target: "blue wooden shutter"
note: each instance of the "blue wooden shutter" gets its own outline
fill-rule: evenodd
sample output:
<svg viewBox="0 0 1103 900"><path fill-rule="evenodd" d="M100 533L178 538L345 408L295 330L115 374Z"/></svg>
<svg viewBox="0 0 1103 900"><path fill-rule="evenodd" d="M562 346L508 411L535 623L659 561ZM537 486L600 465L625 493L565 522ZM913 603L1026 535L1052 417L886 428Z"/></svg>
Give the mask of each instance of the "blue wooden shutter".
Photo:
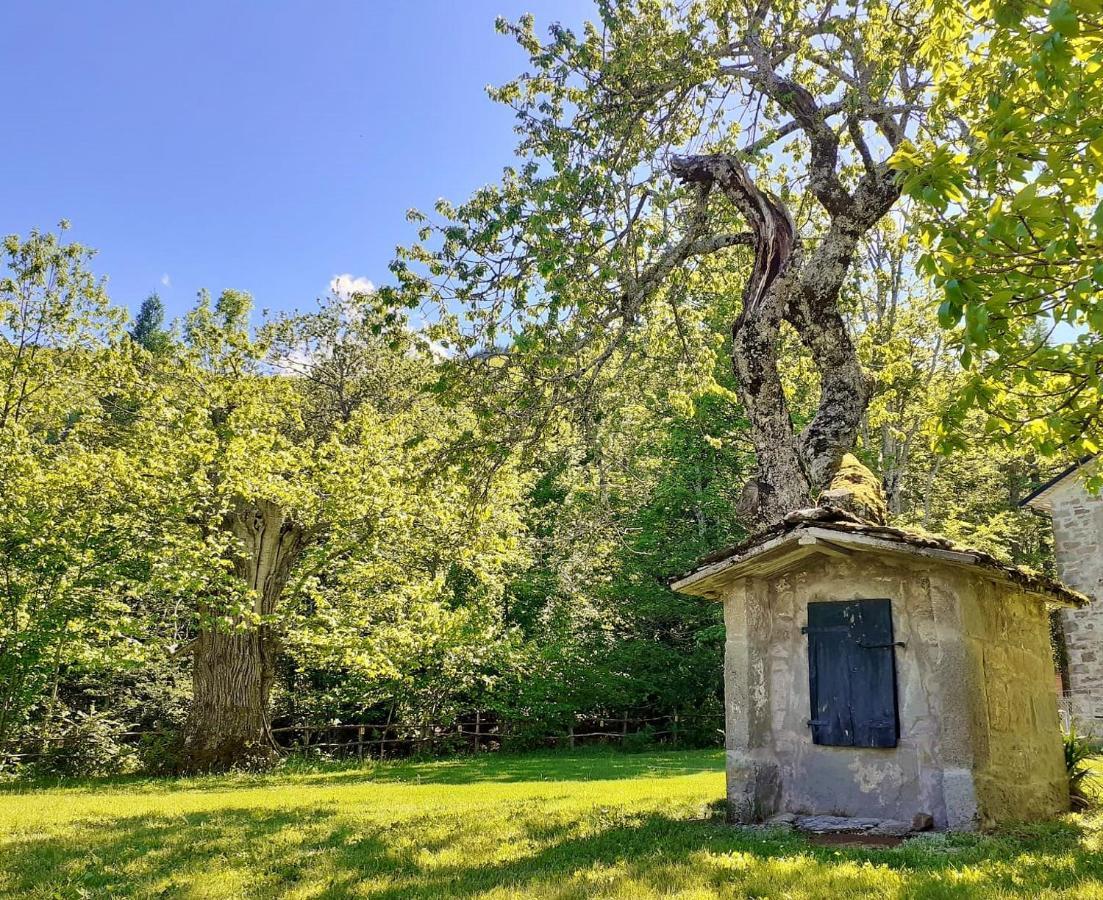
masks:
<svg viewBox="0 0 1103 900"><path fill-rule="evenodd" d="M890 601L885 598L839 602L816 602L808 604L808 644L811 714L810 725L814 743L833 746L896 747L899 735L894 647Z"/></svg>

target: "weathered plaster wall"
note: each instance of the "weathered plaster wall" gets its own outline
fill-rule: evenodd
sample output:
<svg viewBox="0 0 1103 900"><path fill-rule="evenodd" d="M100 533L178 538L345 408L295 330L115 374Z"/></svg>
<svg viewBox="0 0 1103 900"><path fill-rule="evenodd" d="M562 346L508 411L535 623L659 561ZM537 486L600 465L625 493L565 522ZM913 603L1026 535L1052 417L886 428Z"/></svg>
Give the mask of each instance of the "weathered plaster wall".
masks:
<svg viewBox="0 0 1103 900"><path fill-rule="evenodd" d="M1054 681L1054 666L1048 632L1048 613L1041 602L1009 587L973 576L947 574L948 579L957 580L962 601L962 620L971 671L970 679L978 687L972 704L974 773L980 823L987 826L997 822L1042 819L1067 810L1069 802L1067 774L1064 765Z"/></svg>
<svg viewBox="0 0 1103 900"><path fill-rule="evenodd" d="M916 813L930 813L940 827L950 823L942 789L942 767L939 752L943 713L953 707L943 696L941 675L947 668L961 670L962 660L950 658L954 648L937 643L941 633L953 633L957 617L954 597L932 595L929 574L906 560L894 562L863 553L844 560L816 556L808 564L757 587L770 607L768 691L773 700L771 722L773 748L778 759L783 809L794 812L814 812L911 820ZM894 636L906 646L895 649L901 738L896 749L829 747L813 745L807 723L809 712L807 638L800 630L807 622L807 604L811 602L886 597L892 601Z"/></svg>
<svg viewBox="0 0 1103 900"><path fill-rule="evenodd" d="M988 595L987 582L968 573L913 558L863 553L844 559L815 556L770 579L744 579L729 587L725 600L727 630L726 677L729 798L733 819L746 822L778 811L901 819L907 822L920 812L932 815L937 828L974 828L982 819L1031 818L1035 803L1046 815L1060 800L1051 754L1058 738L1052 671L1042 672L1048 635L1041 604L1014 597L1012 613L995 615L1001 598ZM895 650L901 735L896 749L816 746L807 725L809 714L807 638L799 629L806 624L808 602L888 597L892 602L895 639L906 644ZM992 693L996 710L1010 693L1027 698L1028 719L995 716L999 727L990 725L988 678L999 680ZM1043 764L1025 780L1020 774L1031 758L1041 755ZM1011 721L1032 723L1029 735L1009 734ZM1011 628L1012 641L1002 645L998 637L1005 626ZM1000 787L1011 777L1023 783L1022 790ZM975 758L978 740L984 744L983 766Z"/></svg>
<svg viewBox="0 0 1103 900"><path fill-rule="evenodd" d="M742 580L730 586L725 598L726 643L725 648L725 736L729 816L733 821L746 823L759 820L778 810L779 773L770 735L768 691L765 682L766 661L769 655L768 611L754 582Z"/></svg>
<svg viewBox="0 0 1103 900"><path fill-rule="evenodd" d="M1103 495L1090 495L1079 478L1070 478L1055 490L1049 500L1052 512L1057 569L1060 577L1065 583L1092 597L1096 601L1086 608L1061 611L1062 623L1069 659L1068 675L1071 707L1081 729L1094 731L1103 737Z"/></svg>

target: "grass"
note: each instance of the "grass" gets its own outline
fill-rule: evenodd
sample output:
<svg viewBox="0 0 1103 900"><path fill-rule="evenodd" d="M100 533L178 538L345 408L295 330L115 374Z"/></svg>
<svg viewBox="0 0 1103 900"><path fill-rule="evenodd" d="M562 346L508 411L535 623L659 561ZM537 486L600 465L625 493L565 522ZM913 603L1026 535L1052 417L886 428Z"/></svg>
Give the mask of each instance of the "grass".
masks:
<svg viewBox="0 0 1103 900"><path fill-rule="evenodd" d="M779 831L743 831L722 825L713 812L723 793L722 757L718 751L617 754L607 753L542 754L356 767L300 764L275 774L188 779L114 779L51 785L10 785L0 791L0 894L22 898L119 897L641 897L1011 897L1103 898L1103 814L1095 813L993 835L928 836L888 850L814 848L799 836Z"/></svg>

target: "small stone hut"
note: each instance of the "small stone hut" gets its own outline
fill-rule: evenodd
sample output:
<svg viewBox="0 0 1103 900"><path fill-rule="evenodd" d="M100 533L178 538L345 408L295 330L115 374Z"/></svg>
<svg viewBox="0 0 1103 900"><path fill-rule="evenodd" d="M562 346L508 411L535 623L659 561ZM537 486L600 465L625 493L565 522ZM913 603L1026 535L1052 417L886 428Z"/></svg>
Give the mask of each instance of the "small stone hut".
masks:
<svg viewBox="0 0 1103 900"><path fill-rule="evenodd" d="M828 506L794 512L778 525L725 552L714 555L671 585L676 591L723 601L726 627L725 680L729 819L746 823L782 814L848 817L960 830L1047 817L1069 809L1068 781L1064 767L1048 621L1049 606L1081 606L1087 599L1062 585L938 537L875 524L844 509Z"/></svg>

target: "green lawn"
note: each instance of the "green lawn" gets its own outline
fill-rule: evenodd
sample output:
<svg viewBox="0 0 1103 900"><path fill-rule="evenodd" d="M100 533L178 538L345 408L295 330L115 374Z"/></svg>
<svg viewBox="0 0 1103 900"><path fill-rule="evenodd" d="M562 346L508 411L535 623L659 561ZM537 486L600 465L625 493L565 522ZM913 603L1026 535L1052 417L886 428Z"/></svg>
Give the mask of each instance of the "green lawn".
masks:
<svg viewBox="0 0 1103 900"><path fill-rule="evenodd" d="M774 896L792 898L859 897L1103 897L1103 813L994 836L926 837L894 849L865 851L815 848L790 833L740 831L720 824L711 807L723 794L722 754L710 751L624 755L600 754L492 756L469 760L307 770L258 777L238 776L186 780L118 780L0 790L0 895L34 898L137 896L198 897L516 897Z"/></svg>

